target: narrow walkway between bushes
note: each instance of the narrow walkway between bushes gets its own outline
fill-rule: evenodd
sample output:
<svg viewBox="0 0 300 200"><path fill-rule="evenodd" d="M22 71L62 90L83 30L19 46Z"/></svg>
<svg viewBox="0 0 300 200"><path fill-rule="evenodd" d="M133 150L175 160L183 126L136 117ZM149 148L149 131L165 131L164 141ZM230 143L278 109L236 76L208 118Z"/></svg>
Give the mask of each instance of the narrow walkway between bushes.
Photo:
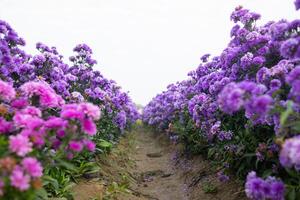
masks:
<svg viewBox="0 0 300 200"><path fill-rule="evenodd" d="M187 199L184 190L185 190L185 186L180 175L177 171L175 167L173 158L174 156L174 149L167 139L160 135L156 135L152 133L146 133L143 129L142 132L136 135L135 153L131 155L136 163L136 167L132 171L138 176L137 183L137 196L140 192L140 197L147 199L168 200L183 200Z"/></svg>
<svg viewBox="0 0 300 200"><path fill-rule="evenodd" d="M92 199L115 200L241 200L245 199L243 190L238 183L231 181L225 184L218 181L215 172L209 162L203 159L199 155L186 157L180 145L176 145L171 143L165 134L159 134L148 131L141 127L135 129L120 140L119 144L108 156L100 156L98 163L101 168L99 177L90 181L84 180L75 187L76 200L88 200Z"/></svg>

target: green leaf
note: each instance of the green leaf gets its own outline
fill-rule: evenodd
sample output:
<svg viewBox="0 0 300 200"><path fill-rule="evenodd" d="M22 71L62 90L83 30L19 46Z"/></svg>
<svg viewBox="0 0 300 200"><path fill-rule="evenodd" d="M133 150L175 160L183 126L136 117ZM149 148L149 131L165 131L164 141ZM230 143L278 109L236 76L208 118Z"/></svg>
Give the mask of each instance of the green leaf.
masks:
<svg viewBox="0 0 300 200"><path fill-rule="evenodd" d="M57 191L59 189L59 185L57 180L49 176L44 176L43 179L43 184L44 186L49 184L52 185Z"/></svg>
<svg viewBox="0 0 300 200"><path fill-rule="evenodd" d="M296 198L296 193L295 189L290 189L288 192L287 199L290 200L295 200Z"/></svg>
<svg viewBox="0 0 300 200"><path fill-rule="evenodd" d="M36 198L42 200L47 200L48 199L48 195L47 191L43 188L40 189L35 192L35 194Z"/></svg>
<svg viewBox="0 0 300 200"><path fill-rule="evenodd" d="M287 108L281 115L280 120L280 124L283 125L284 125L288 118L293 112L292 107L292 103L293 102L289 101L287 103Z"/></svg>
<svg viewBox="0 0 300 200"><path fill-rule="evenodd" d="M101 139L99 143L98 144L100 147L105 148L111 148L112 147L112 143L109 142L105 140Z"/></svg>
<svg viewBox="0 0 300 200"><path fill-rule="evenodd" d="M207 154L208 156L208 158L210 158L214 155L215 151L212 147L211 149L209 149Z"/></svg>
<svg viewBox="0 0 300 200"><path fill-rule="evenodd" d="M59 159L56 159L56 161L57 161L59 166L62 166L69 170L75 171L76 169L76 167L72 164L63 160Z"/></svg>
<svg viewBox="0 0 300 200"><path fill-rule="evenodd" d="M293 125L292 129L297 132L300 132L300 122L295 122Z"/></svg>

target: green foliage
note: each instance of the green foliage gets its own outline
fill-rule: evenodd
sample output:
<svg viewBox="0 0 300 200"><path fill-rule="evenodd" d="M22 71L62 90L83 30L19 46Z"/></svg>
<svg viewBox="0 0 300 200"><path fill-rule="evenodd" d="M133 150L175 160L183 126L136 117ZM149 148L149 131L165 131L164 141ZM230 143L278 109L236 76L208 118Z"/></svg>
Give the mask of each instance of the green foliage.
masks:
<svg viewBox="0 0 300 200"><path fill-rule="evenodd" d="M217 193L218 190L216 186L211 183L212 182L206 181L208 182L204 182L202 186L202 190L206 193L211 193L209 194Z"/></svg>

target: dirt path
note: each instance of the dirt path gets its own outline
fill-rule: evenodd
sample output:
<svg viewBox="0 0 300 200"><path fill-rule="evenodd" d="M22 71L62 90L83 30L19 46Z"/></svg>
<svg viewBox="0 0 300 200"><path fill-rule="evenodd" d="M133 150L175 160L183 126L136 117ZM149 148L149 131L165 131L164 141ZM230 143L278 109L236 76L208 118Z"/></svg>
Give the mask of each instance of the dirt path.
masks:
<svg viewBox="0 0 300 200"><path fill-rule="evenodd" d="M164 138L160 137L156 137L152 134L142 133L136 135L136 150L132 156L136 163L136 167L132 172L139 175L138 186L137 190L145 197L149 199L170 200L183 200L187 199L184 190L184 183L182 183L182 179L179 173L177 172L171 159L174 152L172 152L172 148L166 148L170 146L169 142L164 140Z"/></svg>
<svg viewBox="0 0 300 200"><path fill-rule="evenodd" d="M242 200L246 199L244 195L243 189L240 184L232 180L225 184L218 181L215 170L207 160L202 159L200 155L187 158L182 151L181 145L173 145L164 134L157 134L140 127L135 129L125 137L121 139L117 147L107 156L100 156L98 162L101 169L99 178L91 180L83 180L74 188L75 196L75 200L88 200L93 199L102 200Z"/></svg>

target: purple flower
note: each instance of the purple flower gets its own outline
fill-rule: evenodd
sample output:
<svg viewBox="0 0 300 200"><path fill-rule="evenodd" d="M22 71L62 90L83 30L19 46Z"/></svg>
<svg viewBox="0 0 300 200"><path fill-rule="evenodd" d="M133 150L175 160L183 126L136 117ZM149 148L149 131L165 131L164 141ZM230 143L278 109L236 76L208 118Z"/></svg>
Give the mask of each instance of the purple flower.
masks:
<svg viewBox="0 0 300 200"><path fill-rule="evenodd" d="M269 177L265 180L262 179L256 176L256 173L252 171L248 174L247 179L245 186L245 191L248 198L255 200L262 200L266 199L279 200L284 200L284 186L283 182L272 177Z"/></svg>
<svg viewBox="0 0 300 200"><path fill-rule="evenodd" d="M97 130L97 128L94 122L90 119L83 119L81 125L82 123L82 128L84 132L85 132L89 135L91 135L91 136L96 134Z"/></svg>
<svg viewBox="0 0 300 200"><path fill-rule="evenodd" d="M61 118L57 117L52 117L46 121L45 124L46 127L51 129L56 128L62 128L66 127L66 126L68 122L65 120Z"/></svg>
<svg viewBox="0 0 300 200"><path fill-rule="evenodd" d="M239 110L243 106L244 102L243 98L244 92L243 90L238 87L235 83L231 83L226 86L223 89L220 93L218 99L218 100L221 110L229 114L231 114Z"/></svg>
<svg viewBox="0 0 300 200"><path fill-rule="evenodd" d="M289 168L294 167L298 170L300 170L300 136L295 136L295 137L288 139L285 141L280 152L280 154L279 159L282 166Z"/></svg>
<svg viewBox="0 0 300 200"><path fill-rule="evenodd" d="M85 140L84 143L84 144L87 149L88 150L92 152L94 152L96 148L96 144L93 142L89 140Z"/></svg>
<svg viewBox="0 0 300 200"><path fill-rule="evenodd" d="M219 171L217 174L219 181L224 182L228 182L230 179L228 175L227 177L226 173L225 175L223 171Z"/></svg>
<svg viewBox="0 0 300 200"><path fill-rule="evenodd" d="M234 134L230 131L220 131L218 135L218 139L221 141L228 141L232 139L233 135Z"/></svg>
<svg viewBox="0 0 300 200"><path fill-rule="evenodd" d="M22 165L26 172L32 177L41 177L43 175L42 170L43 172L43 169L40 163L36 158L31 157L27 157L22 160Z"/></svg>
<svg viewBox="0 0 300 200"><path fill-rule="evenodd" d="M11 175L10 176L11 185L16 188L20 190L21 191L25 191L25 190L29 189L30 185L30 176L24 173L21 168L20 166L16 166L13 171Z"/></svg>
<svg viewBox="0 0 300 200"><path fill-rule="evenodd" d="M268 110L270 106L273 101L272 97L271 97L268 95L263 95L258 97L257 97L252 100L252 104L253 112L257 114L265 114Z"/></svg>
<svg viewBox="0 0 300 200"><path fill-rule="evenodd" d="M32 144L29 140L29 138L20 134L19 134L15 136L10 136L9 139L9 147L10 151L15 153L19 156L23 157L24 156L30 152L32 151Z"/></svg>
<svg viewBox="0 0 300 200"><path fill-rule="evenodd" d="M73 151L77 152L81 152L83 148L83 146L81 142L77 141L73 141L75 140L69 142L69 148Z"/></svg>
<svg viewBox="0 0 300 200"><path fill-rule="evenodd" d="M299 10L300 8L300 0L295 0L294 5L295 3L296 10Z"/></svg>
<svg viewBox="0 0 300 200"><path fill-rule="evenodd" d="M63 99L55 93L55 92L47 83L43 82L27 82L20 87L21 90L25 95L29 97L33 97L35 95L39 97L39 103L42 105L40 106L49 107L57 107L63 103Z"/></svg>
<svg viewBox="0 0 300 200"><path fill-rule="evenodd" d="M298 46L299 42L297 39L292 38L287 40L281 45L280 50L281 57L282 56L285 58L293 58L299 45Z"/></svg>
<svg viewBox="0 0 300 200"><path fill-rule="evenodd" d="M13 127L13 124L10 122L5 120L4 118L0 117L0 134L6 134L12 131Z"/></svg>
<svg viewBox="0 0 300 200"><path fill-rule="evenodd" d="M0 99L1 99L5 101L10 101L14 99L16 95L15 89L12 86L5 82L1 80L0 81Z"/></svg>

